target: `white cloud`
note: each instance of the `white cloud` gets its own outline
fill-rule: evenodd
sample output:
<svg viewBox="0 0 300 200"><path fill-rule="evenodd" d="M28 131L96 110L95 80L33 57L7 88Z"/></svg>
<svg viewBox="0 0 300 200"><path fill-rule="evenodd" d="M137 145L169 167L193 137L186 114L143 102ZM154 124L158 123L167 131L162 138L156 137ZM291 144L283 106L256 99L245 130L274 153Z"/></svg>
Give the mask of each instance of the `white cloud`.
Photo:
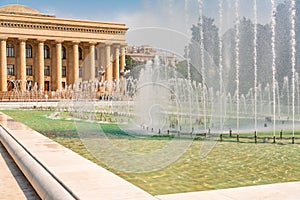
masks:
<svg viewBox="0 0 300 200"><path fill-rule="evenodd" d="M145 27L149 26L162 27L173 29L181 32L186 33L191 26L193 24L197 22L199 15L198 4L198 0L144 0L144 6L135 12L133 13L120 13L120 15L116 17L116 20L124 22L130 27L136 28L139 27ZM263 1L257 0L258 6L258 12L259 22L264 24L270 22L271 8L271 2L264 0ZM224 12L223 16L224 16L223 22L227 23L225 28L229 28L233 25L234 19L234 0L223 0ZM219 0L204 0L204 15L215 19L217 26L218 20L218 4ZM248 18L253 18L253 0L240 0L240 17L244 16ZM189 9L185 10L185 2L188 6ZM275 2L279 3L283 2L283 0L278 0ZM188 21L188 24L185 22Z"/></svg>
<svg viewBox="0 0 300 200"><path fill-rule="evenodd" d="M183 56L184 48L190 41L188 31L197 18L194 17L189 14L185 13L184 5L184 1L164 0L157 0L147 4L144 8L134 13L123 13L116 17L116 21L124 22L130 28L127 35L127 42L131 45L143 45L141 44L150 45L159 48L165 49L176 53ZM188 21L188 24L185 22Z"/></svg>
<svg viewBox="0 0 300 200"><path fill-rule="evenodd" d="M128 26L133 28L144 27L162 27L176 30L185 33L187 29L191 25L186 26L185 21L185 16L184 9L183 5L181 1L177 1L172 3L171 0L165 1L161 1L157 0L159 1L152 2L151 7L149 5L143 9L140 10L134 13L128 13L117 16L116 20L125 22ZM170 5L166 4L169 3Z"/></svg>
<svg viewBox="0 0 300 200"><path fill-rule="evenodd" d="M126 11L114 17L114 21L125 23L130 30L128 36L128 43L138 44L142 43L151 45L150 43L155 37L161 44L165 39L174 38L172 42L178 46L176 49L181 49L182 53L185 46L189 42L182 43L183 40L176 38L177 37L181 38L182 34L189 35L191 26L197 23L199 17L198 0L144 0L144 6L135 12L127 13ZM234 0L223 0L224 11L223 16L223 23L222 28L225 32L227 29L232 27L235 20L234 9ZM204 0L204 6L203 11L204 15L215 19L215 24L219 27L218 10L218 4L219 0ZM269 1L261 1L257 0L258 6L258 12L259 22L264 24L269 22L271 13ZM240 17L244 16L251 19L253 18L253 2L249 0L240 0ZM130 32L138 29L139 35ZM278 0L277 3L284 1L282 0ZM163 31L158 31L160 27ZM185 9L186 4L189 6ZM135 35L135 37L131 37L131 35ZM142 32L140 28L144 29ZM161 36L157 33L163 34ZM149 31L149 33L145 32Z"/></svg>

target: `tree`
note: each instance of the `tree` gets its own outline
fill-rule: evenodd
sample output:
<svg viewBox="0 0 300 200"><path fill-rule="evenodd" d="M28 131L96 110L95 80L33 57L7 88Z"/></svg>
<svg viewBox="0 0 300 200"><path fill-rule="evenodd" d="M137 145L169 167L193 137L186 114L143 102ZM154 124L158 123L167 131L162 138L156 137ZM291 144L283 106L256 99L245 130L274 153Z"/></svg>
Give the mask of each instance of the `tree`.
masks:
<svg viewBox="0 0 300 200"><path fill-rule="evenodd" d="M191 65L190 66L191 72L191 76L192 80L202 81L202 63L204 63L205 71L205 77L207 77L206 81L207 81L208 85L215 85L216 72L218 71L219 53L218 41L219 41L218 29L214 23L214 19L208 18L203 15L203 41L200 40L200 32L201 24L193 25L191 29L192 33L192 37L191 42L188 48L188 56L190 60ZM200 47L201 43L199 42L203 42L203 46L204 60L201 60L202 56L201 55L202 51Z"/></svg>
<svg viewBox="0 0 300 200"><path fill-rule="evenodd" d="M127 70L131 70L136 67L144 64L144 62L140 61L138 61L132 58L131 56L127 55L125 57L125 62L126 64L125 69Z"/></svg>

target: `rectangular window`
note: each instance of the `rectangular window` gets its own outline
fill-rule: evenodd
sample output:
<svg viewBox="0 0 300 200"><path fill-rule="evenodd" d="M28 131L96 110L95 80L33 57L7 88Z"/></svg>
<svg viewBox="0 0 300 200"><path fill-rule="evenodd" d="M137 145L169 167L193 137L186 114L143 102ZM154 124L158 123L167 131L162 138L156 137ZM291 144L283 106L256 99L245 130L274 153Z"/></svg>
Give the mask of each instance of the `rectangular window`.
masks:
<svg viewBox="0 0 300 200"><path fill-rule="evenodd" d="M66 77L66 66L62 66L62 77Z"/></svg>
<svg viewBox="0 0 300 200"><path fill-rule="evenodd" d="M15 72L14 74L14 65L7 65L7 74L13 76L14 76Z"/></svg>
<svg viewBox="0 0 300 200"><path fill-rule="evenodd" d="M28 76L32 76L33 75L32 70L32 66L26 66L26 75Z"/></svg>
<svg viewBox="0 0 300 200"><path fill-rule="evenodd" d="M14 57L14 45L12 44L7 44L6 49L7 58L8 57Z"/></svg>
<svg viewBox="0 0 300 200"><path fill-rule="evenodd" d="M46 45L44 45L44 57L45 59L49 59L50 57L50 48Z"/></svg>
<svg viewBox="0 0 300 200"><path fill-rule="evenodd" d="M44 75L46 76L50 76L50 66L45 66L44 69Z"/></svg>
<svg viewBox="0 0 300 200"><path fill-rule="evenodd" d="M80 65L79 70L79 77L82 78L83 76L83 69Z"/></svg>
<svg viewBox="0 0 300 200"><path fill-rule="evenodd" d="M26 58L32 58L32 46L28 44L26 46Z"/></svg>

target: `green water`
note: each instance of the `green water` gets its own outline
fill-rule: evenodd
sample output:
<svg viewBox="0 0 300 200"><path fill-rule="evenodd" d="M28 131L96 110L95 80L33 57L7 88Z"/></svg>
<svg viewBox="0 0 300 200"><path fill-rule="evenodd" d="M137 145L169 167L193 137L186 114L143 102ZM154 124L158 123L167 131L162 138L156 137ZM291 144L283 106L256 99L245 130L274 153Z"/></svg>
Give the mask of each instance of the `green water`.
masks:
<svg viewBox="0 0 300 200"><path fill-rule="evenodd" d="M177 161L166 167L150 173L126 173L116 169L113 169L93 156L79 138L77 131L78 122L63 120L56 120L45 118L50 113L49 111L3 111L17 120L22 122L45 135L100 165L106 168L150 193L154 195L208 190L275 183L283 182L300 181L300 141L299 134L295 145L291 144L291 133L284 133L285 140L277 140L276 144L272 144L272 133L260 133L260 137L257 144L254 143L253 134L242 135L239 144L234 137L230 138L224 135L223 142L218 141L207 157L200 159L199 154L201 148L205 141L201 138L193 141L190 147ZM80 122L80 125L90 127L91 130L99 126L111 135L111 143L123 151L145 154L164 148L172 141L168 138L146 138L126 137L118 127L117 125L95 125L85 122ZM218 136L214 140L219 140Z"/></svg>
<svg viewBox="0 0 300 200"><path fill-rule="evenodd" d="M208 156L203 159L199 159L198 155L202 141L196 141L186 153L176 162L162 170L156 172L145 174L136 174L128 177L124 176L127 180L140 186L151 193L156 194L161 194L207 190L266 184L300 180L300 171L298 170L300 166L300 147L297 145L278 145L268 144L232 143L226 142L218 143Z"/></svg>

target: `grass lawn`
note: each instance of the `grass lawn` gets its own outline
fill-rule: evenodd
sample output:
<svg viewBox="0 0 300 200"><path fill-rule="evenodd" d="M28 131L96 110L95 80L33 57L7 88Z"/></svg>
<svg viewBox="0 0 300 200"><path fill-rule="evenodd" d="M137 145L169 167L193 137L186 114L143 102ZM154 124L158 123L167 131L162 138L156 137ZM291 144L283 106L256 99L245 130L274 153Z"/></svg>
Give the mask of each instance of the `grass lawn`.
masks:
<svg viewBox="0 0 300 200"><path fill-rule="evenodd" d="M200 150L204 143L203 139L193 140L191 145L187 150L177 161L166 167L153 172L145 173L127 173L112 168L99 160L91 152L97 151L97 146L91 146L85 142L92 138L84 138L82 134L78 135L77 131L79 127L87 127L80 130L93 131L100 127L108 136L111 140L113 145L124 151L143 154L159 150L169 144L172 140L168 138L147 137L143 138L126 135L117 125L107 124L94 124L90 122L75 122L71 120L59 119L50 119L45 116L52 114L50 111L27 111L7 110L2 112L38 131L57 142L100 165L112 171L120 176L154 195L209 190L236 187L267 184L283 182L300 181L300 151L299 134L295 144L293 146L290 139L280 140L275 144L272 143L272 133L266 133L259 135L258 144L254 144L253 134L243 135L238 144L235 138L224 137L223 142L217 142L215 146L207 157L200 159L199 154ZM290 138L292 135L284 136ZM266 141L267 136L270 140Z"/></svg>

